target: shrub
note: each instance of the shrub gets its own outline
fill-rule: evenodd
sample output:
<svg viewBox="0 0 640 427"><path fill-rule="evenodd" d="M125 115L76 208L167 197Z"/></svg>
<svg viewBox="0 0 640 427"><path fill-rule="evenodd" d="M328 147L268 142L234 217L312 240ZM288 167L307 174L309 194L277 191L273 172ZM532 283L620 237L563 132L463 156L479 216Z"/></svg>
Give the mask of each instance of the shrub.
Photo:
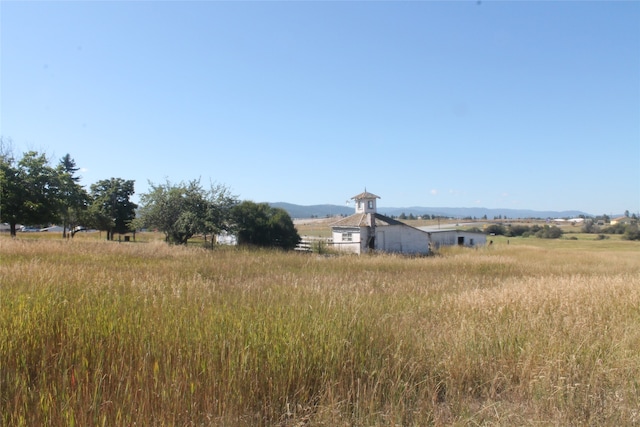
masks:
<svg viewBox="0 0 640 427"><path fill-rule="evenodd" d="M625 224L621 223L617 223L617 224L612 225L603 229L602 232L608 234L624 234L626 231L627 227Z"/></svg>
<svg viewBox="0 0 640 427"><path fill-rule="evenodd" d="M505 229L502 225L496 224L492 224L485 229L485 233L489 235L504 235L505 233Z"/></svg>
<svg viewBox="0 0 640 427"><path fill-rule="evenodd" d="M514 237L521 236L530 231L530 227L529 226L519 225L514 225L512 226L511 226L508 232L507 236L512 237Z"/></svg>
<svg viewBox="0 0 640 427"><path fill-rule="evenodd" d="M627 240L640 240L640 230L639 230L637 225L636 224L632 224L627 226L625 231L622 237L622 239Z"/></svg>
<svg viewBox="0 0 640 427"><path fill-rule="evenodd" d="M600 228L596 223L595 225L594 221L589 219L585 221L581 229L582 233L596 233L600 232Z"/></svg>
<svg viewBox="0 0 640 427"><path fill-rule="evenodd" d="M561 237L563 233L561 229L559 227L555 226L544 226L542 229L537 232L536 233L536 237L550 239L560 238Z"/></svg>

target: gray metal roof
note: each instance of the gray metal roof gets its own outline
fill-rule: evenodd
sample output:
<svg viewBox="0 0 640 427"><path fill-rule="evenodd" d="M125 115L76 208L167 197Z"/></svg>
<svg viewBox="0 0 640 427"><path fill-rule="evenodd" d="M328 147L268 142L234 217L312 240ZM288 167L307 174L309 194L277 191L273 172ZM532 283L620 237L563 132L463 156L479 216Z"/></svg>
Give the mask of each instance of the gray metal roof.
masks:
<svg viewBox="0 0 640 427"><path fill-rule="evenodd" d="M368 227L372 226L372 217L375 218L375 226L381 226L400 225L412 227L404 223L378 213L357 213L341 219L330 225L333 227Z"/></svg>

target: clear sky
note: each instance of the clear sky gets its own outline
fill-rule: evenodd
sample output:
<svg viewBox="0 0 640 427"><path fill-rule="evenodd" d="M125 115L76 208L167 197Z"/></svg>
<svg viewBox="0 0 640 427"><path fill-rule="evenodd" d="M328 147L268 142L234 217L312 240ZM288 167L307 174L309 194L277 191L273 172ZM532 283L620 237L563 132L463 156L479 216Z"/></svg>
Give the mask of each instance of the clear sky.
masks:
<svg viewBox="0 0 640 427"><path fill-rule="evenodd" d="M48 153L54 162L68 152L82 169L83 185L112 177L136 180L136 193L146 193L149 184L200 179L207 188L210 182L226 185L243 200L313 204L341 204L365 189L380 196L380 207L475 207L550 210L580 210L591 214L640 212L640 2L636 1L480 1L180 1L83 1L0 1L0 136L11 139L18 154L32 149Z"/></svg>

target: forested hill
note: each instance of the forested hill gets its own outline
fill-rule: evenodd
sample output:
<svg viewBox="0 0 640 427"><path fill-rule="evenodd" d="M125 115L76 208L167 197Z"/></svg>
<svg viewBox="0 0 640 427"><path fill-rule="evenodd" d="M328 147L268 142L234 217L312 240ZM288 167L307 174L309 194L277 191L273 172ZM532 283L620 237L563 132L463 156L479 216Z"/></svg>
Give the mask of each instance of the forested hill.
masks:
<svg viewBox="0 0 640 427"><path fill-rule="evenodd" d="M433 215L446 217L465 218L482 218L486 216L489 219L500 218L570 218L577 217L581 215L588 216L594 215L575 210L567 211L540 211L524 209L474 208L432 207L415 207L396 208L392 207L378 207L378 212L388 216L412 215L416 216L425 215ZM282 202L270 203L271 206L284 209L294 218L302 218L323 217L341 215L349 215L355 212L353 206L345 206L325 204L305 206Z"/></svg>

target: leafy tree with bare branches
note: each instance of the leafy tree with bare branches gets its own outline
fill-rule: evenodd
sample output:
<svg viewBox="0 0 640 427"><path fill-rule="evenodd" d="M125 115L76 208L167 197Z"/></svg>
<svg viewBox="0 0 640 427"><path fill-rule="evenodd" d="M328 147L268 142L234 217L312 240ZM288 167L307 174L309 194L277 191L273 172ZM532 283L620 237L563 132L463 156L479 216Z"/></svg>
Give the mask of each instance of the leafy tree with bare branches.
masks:
<svg viewBox="0 0 640 427"><path fill-rule="evenodd" d="M197 234L212 235L229 229L229 211L237 202L236 197L232 195L227 187L223 185L212 185L210 190L204 190L199 179L175 184L167 180L164 184L157 184L150 183L150 192L141 195L141 202L140 217L138 224L144 227L160 229L165 235L165 239L168 243L177 244L186 244L190 238Z"/></svg>

